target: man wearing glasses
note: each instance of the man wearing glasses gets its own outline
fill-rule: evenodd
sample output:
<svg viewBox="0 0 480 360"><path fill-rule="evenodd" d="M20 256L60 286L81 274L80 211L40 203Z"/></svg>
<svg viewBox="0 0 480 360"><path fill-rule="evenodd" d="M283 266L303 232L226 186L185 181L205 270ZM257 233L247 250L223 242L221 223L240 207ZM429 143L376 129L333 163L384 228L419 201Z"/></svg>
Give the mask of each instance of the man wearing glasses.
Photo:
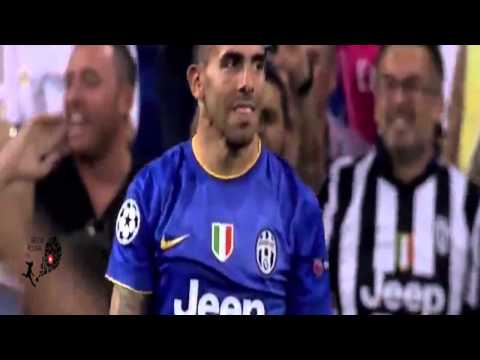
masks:
<svg viewBox="0 0 480 360"><path fill-rule="evenodd" d="M479 192L460 172L439 160L438 129L443 109L442 84L444 75L442 61L438 46L430 45L384 45L381 50L377 64L377 77L375 83L375 115L379 138L375 148L359 160L341 159L331 167L329 179L320 196L324 209L325 234L330 254L331 282L338 312L344 314L457 314L475 309L478 299L479 238L480 234Z"/></svg>

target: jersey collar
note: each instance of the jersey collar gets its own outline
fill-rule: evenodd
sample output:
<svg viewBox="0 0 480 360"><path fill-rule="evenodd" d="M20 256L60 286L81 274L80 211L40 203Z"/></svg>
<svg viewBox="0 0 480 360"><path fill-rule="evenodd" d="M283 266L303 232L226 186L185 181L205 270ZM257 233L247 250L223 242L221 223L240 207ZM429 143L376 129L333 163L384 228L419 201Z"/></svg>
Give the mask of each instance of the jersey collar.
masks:
<svg viewBox="0 0 480 360"><path fill-rule="evenodd" d="M397 187L404 188L415 188L421 184L432 175L438 171L439 167L439 153L436 147L434 155L422 173L414 179L408 185L396 179L393 173L393 169L391 157L387 150L385 145L382 139L378 138L376 144L376 157L373 165L376 172L388 180Z"/></svg>

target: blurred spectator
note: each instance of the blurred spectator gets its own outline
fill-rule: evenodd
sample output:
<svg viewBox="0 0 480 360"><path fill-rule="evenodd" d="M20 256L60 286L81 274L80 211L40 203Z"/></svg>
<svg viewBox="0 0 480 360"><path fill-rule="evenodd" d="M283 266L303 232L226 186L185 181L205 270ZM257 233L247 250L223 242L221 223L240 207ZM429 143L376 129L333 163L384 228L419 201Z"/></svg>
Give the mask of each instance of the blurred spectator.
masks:
<svg viewBox="0 0 480 360"><path fill-rule="evenodd" d="M289 102L289 112L293 127L291 139L288 149L291 161L304 182L317 192L321 186L325 178L328 159L328 108L330 95L334 90L336 82L335 59L335 47L328 45L280 45L273 48L271 59L278 71L283 82L286 86Z"/></svg>
<svg viewBox="0 0 480 360"><path fill-rule="evenodd" d="M289 142L293 135L293 125L290 116L290 112L287 91L276 69L271 63L266 63L266 84L264 90L264 94L263 105L260 114L260 122L261 126L260 135L263 143L272 151L289 162L291 166L294 166L294 160L288 152L289 146Z"/></svg>
<svg viewBox="0 0 480 360"><path fill-rule="evenodd" d="M30 234L33 208L33 181L47 174L54 165L56 161L62 157L65 146L66 127L62 117L38 117L25 125L17 135L17 130L7 123L0 121L0 201L5 210L0 220L0 300L0 314L13 314L21 312L21 297L22 287L18 279L20 272L18 260L23 258L23 253L26 247L26 240Z"/></svg>
<svg viewBox="0 0 480 360"><path fill-rule="evenodd" d="M345 111L341 117L332 117L332 141L335 147L331 158L335 159L341 156L351 156L356 157L364 155L375 141L376 137L376 128L373 111L374 107L373 82L375 75L375 63L379 49L379 45L337 45L337 56L339 80L339 94L342 98Z"/></svg>
<svg viewBox="0 0 480 360"><path fill-rule="evenodd" d="M375 114L380 140L375 148L359 161L347 158L337 161L331 168L329 180L319 197L324 209L325 232L329 248L332 285L339 313L344 314L456 314L473 309L478 305L478 253L480 232L479 190L452 166L448 166L440 159L436 136L443 112L442 88L444 73L440 49L434 45L384 45L380 51L375 86Z"/></svg>
<svg viewBox="0 0 480 360"><path fill-rule="evenodd" d="M121 45L99 45L97 46L77 46L73 51L65 76L65 110L67 125L68 144L72 155L66 158L46 177L38 182L36 188L36 197L35 236L58 236L62 241L66 253L74 253L72 249L86 248L91 251L78 251L77 263L89 264L99 272L89 274L90 269L67 262L64 269L71 269L67 274L57 270L42 279L44 288L67 285L59 279L71 276L72 280L80 278L87 284L103 284L103 290L96 298L103 307L97 310L107 314L110 285L103 279L113 236L116 217L127 186L137 169L133 162L130 148L132 141L132 135L130 123L130 113L133 102L136 79L136 66L126 47ZM38 291L30 293L38 299L27 304L27 311L31 313L56 312L55 304L39 300ZM77 306L67 308L74 312L82 312L82 303ZM74 282L67 286L77 286ZM89 276L79 276L83 273ZM75 297L70 300L75 303ZM45 289L44 296L48 295Z"/></svg>

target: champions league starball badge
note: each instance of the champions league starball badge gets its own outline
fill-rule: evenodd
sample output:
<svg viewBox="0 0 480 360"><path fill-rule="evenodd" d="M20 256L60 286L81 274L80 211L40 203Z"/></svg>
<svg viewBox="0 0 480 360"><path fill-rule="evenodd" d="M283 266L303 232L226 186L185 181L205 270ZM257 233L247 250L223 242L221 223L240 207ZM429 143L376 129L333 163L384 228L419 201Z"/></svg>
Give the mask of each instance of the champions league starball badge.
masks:
<svg viewBox="0 0 480 360"><path fill-rule="evenodd" d="M124 246L128 245L132 243L138 233L140 226L140 213L139 208L135 200L131 199L127 199L124 203L121 208L117 219L116 226L116 236L119 243Z"/></svg>

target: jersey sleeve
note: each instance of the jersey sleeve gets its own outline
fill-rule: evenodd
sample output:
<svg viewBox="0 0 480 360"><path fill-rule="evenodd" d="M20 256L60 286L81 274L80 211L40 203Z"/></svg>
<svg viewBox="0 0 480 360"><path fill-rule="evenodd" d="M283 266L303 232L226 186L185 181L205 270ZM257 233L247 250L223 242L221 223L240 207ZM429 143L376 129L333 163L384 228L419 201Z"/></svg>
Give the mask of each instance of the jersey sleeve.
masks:
<svg viewBox="0 0 480 360"><path fill-rule="evenodd" d="M297 207L293 222L294 251L291 276L289 286L287 313L293 315L330 315L332 312L331 305L330 284L328 266L328 259L325 242L321 211L317 201L313 194L308 193L308 196L303 199Z"/></svg>
<svg viewBox="0 0 480 360"><path fill-rule="evenodd" d="M112 250L106 275L106 278L116 284L124 287L138 293L149 294L153 292L154 286L154 240L152 227L149 220L151 216L147 205L149 202L147 197L151 195L145 186L146 180L141 173L129 187L125 200L119 212L115 227L115 232Z"/></svg>

